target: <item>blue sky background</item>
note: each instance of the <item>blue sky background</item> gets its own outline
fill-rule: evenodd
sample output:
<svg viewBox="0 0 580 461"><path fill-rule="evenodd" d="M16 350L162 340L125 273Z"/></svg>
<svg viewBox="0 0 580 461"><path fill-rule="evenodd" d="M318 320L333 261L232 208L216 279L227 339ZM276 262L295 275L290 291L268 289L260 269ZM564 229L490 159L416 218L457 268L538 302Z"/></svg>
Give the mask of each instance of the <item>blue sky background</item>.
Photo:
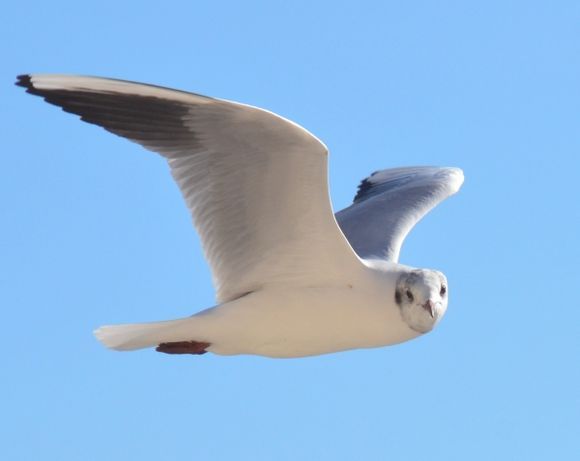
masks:
<svg viewBox="0 0 580 461"><path fill-rule="evenodd" d="M357 460L513 460L580 459L580 282L579 129L579 3L575 1L413 1L357 2L257 1L87 2L57 1L4 2L0 7L2 166L0 170L0 303L1 309L0 458L8 460ZM100 324L177 318L214 304L209 272L185 207L163 161L135 145L83 123L13 86L15 75L27 72L94 74L154 83L266 107L305 126L329 145L331 192L336 209L349 205L359 180L376 169L408 165L449 165L465 169L465 187L421 222L405 242L402 263L444 270L450 282L450 306L445 320L429 336L395 347L289 360L275 360L256 357L174 357L153 352L115 353L102 348L90 333Z"/></svg>

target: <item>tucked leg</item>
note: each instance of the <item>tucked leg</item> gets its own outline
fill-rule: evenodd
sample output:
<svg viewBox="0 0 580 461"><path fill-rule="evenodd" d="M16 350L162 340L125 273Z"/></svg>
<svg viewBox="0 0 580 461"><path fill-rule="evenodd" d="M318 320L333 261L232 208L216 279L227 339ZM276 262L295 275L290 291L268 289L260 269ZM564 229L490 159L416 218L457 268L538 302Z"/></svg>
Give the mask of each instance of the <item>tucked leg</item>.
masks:
<svg viewBox="0 0 580 461"><path fill-rule="evenodd" d="M173 342L161 343L156 349L156 351L165 353L170 354L188 354L201 355L206 353L210 343L205 342L189 341L180 341L178 342Z"/></svg>

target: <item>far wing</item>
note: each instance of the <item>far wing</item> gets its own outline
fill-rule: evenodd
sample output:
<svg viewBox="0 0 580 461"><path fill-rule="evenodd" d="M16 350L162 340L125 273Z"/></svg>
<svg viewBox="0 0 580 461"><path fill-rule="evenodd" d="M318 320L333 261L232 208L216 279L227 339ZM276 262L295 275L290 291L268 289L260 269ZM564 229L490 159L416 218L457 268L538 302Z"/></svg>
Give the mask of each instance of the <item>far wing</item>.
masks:
<svg viewBox="0 0 580 461"><path fill-rule="evenodd" d="M378 258L397 262L402 244L406 236L415 224L440 202L457 192L463 183L463 172L457 168L423 167L409 167L378 171L362 181L352 205L342 210L335 215L341 229L354 249L361 258Z"/></svg>

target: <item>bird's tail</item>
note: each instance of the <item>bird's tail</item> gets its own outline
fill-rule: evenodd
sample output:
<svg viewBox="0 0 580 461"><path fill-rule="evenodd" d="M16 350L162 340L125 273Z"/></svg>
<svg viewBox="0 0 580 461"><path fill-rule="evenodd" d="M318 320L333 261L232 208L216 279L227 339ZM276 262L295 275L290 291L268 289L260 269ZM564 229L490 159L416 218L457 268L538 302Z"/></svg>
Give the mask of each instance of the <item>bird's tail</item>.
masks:
<svg viewBox="0 0 580 461"><path fill-rule="evenodd" d="M94 335L102 344L111 349L122 351L126 351L158 346L161 343L181 341L187 341L195 339L202 341L206 339L200 330L199 325L199 319L194 316L181 319L168 321L158 322L114 325L102 326L94 331Z"/></svg>

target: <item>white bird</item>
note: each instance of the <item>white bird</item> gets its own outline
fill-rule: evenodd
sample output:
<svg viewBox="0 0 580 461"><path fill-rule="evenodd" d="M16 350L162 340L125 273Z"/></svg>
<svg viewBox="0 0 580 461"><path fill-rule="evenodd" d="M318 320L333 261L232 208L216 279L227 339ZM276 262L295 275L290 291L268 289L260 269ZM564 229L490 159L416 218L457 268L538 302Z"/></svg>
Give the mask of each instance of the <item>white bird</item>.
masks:
<svg viewBox="0 0 580 461"><path fill-rule="evenodd" d="M376 172L362 181L352 205L333 216L327 181L327 147L301 126L268 111L247 105L156 86L105 78L43 74L19 75L17 84L48 102L164 156L190 210L213 275L218 304L187 318L162 322L101 326L94 333L105 346L119 351L153 347L162 352L178 354L202 354L209 351L221 355L252 354L273 357L296 357L397 344L428 332L442 319L448 305L448 284L442 272L397 264L400 248L410 229L434 206L459 190L464 178L460 168L419 167L390 169Z"/></svg>

